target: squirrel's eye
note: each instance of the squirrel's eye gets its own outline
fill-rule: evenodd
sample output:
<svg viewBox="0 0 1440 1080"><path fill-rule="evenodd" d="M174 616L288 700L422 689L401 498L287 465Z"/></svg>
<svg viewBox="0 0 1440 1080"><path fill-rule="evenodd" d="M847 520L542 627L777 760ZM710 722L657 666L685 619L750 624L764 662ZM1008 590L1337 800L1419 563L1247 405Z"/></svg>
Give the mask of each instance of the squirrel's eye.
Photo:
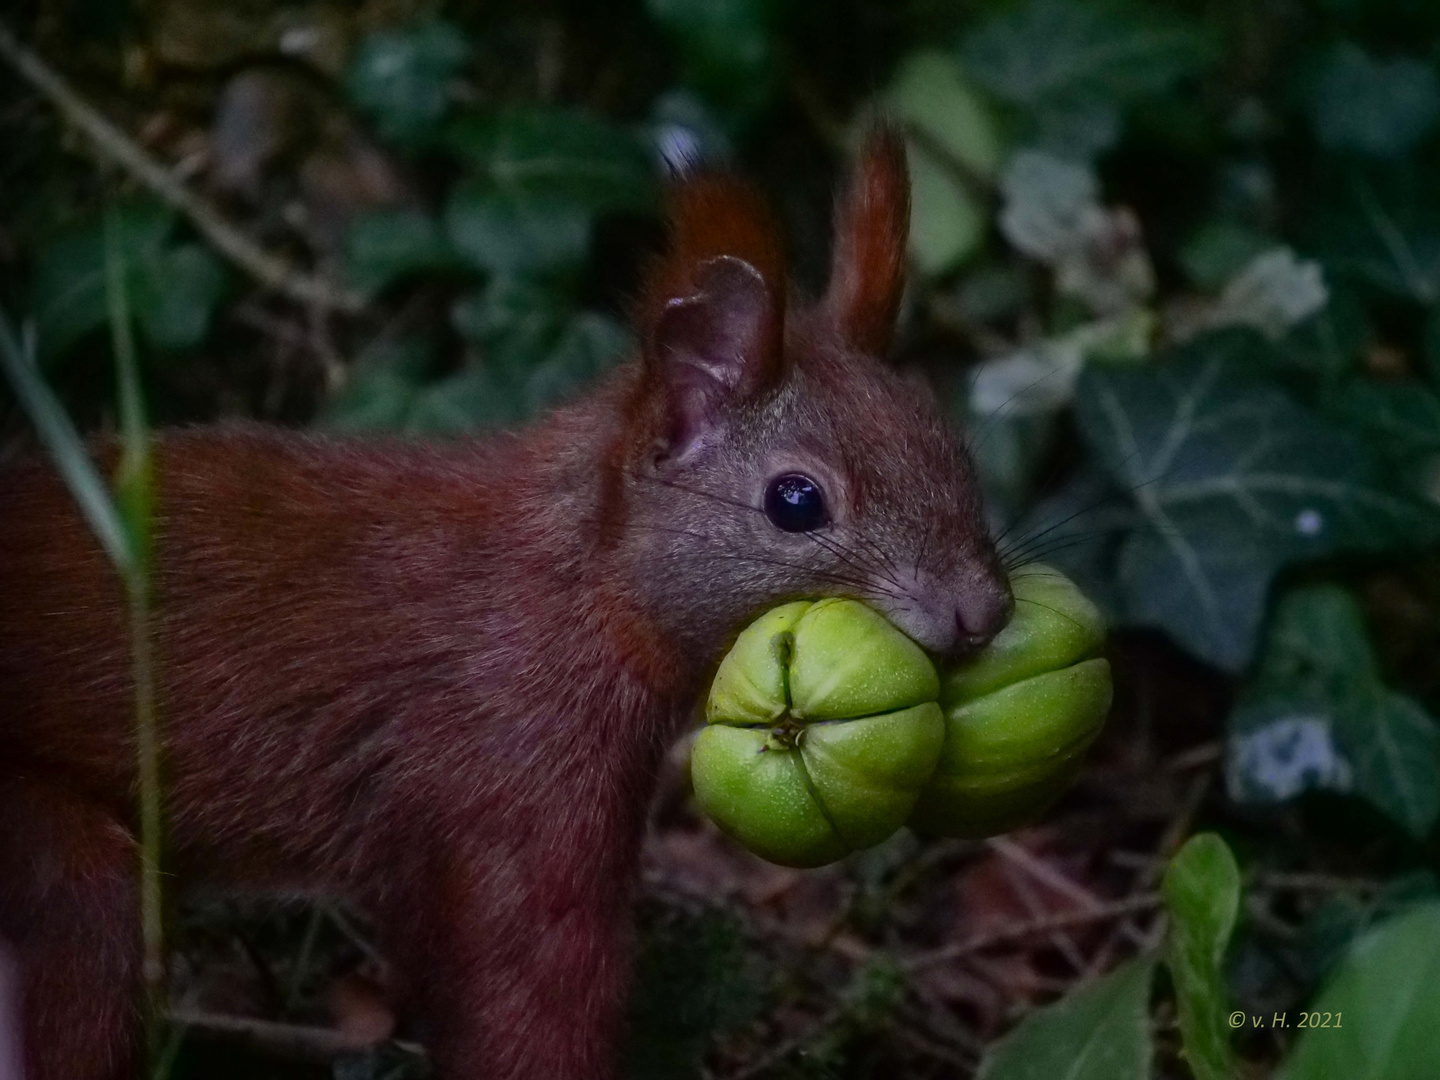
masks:
<svg viewBox="0 0 1440 1080"><path fill-rule="evenodd" d="M765 492L764 510L769 522L783 531L794 533L813 531L828 523L829 517L822 491L814 481L802 474L788 473L777 477L770 482Z"/></svg>

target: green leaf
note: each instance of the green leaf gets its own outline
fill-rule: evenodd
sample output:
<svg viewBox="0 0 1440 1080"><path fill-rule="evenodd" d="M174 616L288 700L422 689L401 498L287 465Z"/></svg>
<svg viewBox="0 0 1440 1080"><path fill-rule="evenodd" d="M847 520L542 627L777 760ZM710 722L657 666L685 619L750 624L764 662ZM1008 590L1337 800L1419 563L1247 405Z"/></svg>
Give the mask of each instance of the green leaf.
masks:
<svg viewBox="0 0 1440 1080"><path fill-rule="evenodd" d="M1426 542L1440 531L1440 513L1397 489L1372 449L1292 401L1276 386L1257 377L1271 361L1255 335L1231 331L1202 337L1167 362L1146 370L1090 367L1080 378L1076 412L1084 438L1116 482L1131 493L1146 523L1124 541L1118 567L1131 621L1161 627L1202 658L1229 669L1244 667L1254 649L1270 579L1286 563L1350 550L1373 551Z"/></svg>
<svg viewBox="0 0 1440 1080"><path fill-rule="evenodd" d="M1280 1075L1283 1080L1430 1080L1440 1059L1440 904L1428 902L1390 920L1356 941L1307 1011L1324 1024L1328 1013L1331 1024L1303 1031Z"/></svg>
<svg viewBox="0 0 1440 1080"><path fill-rule="evenodd" d="M1236 801L1277 802L1313 789L1352 792L1367 799L1413 835L1425 837L1440 814L1440 727L1417 702L1382 685L1359 605L1343 588L1325 585L1291 590L1278 603L1258 675L1230 720L1227 784Z"/></svg>
<svg viewBox="0 0 1440 1080"><path fill-rule="evenodd" d="M1190 27L1140 6L1085 4L1067 0L1033 0L1005 11L965 36L959 54L967 72L986 90L1030 113L1051 146L1072 132L1082 132L1081 138L1068 137L1072 150L1091 152L1108 147L1119 135L1119 108L1133 101L1163 92L1202 65L1209 54L1205 41Z"/></svg>
<svg viewBox="0 0 1440 1080"><path fill-rule="evenodd" d="M137 202L114 210L117 241L125 253L125 274L134 312L149 344L162 349L184 349L199 343L208 331L210 320L226 286L225 272L215 255L196 244L168 245L177 220L174 212L156 202ZM33 303L40 343L47 357L56 356L105 323L107 316L105 284L105 237L103 225L99 221L71 231L46 246L35 271Z"/></svg>
<svg viewBox="0 0 1440 1080"><path fill-rule="evenodd" d="M402 430L419 387L429 374L434 362L433 348L427 340L411 337L394 340L382 337L366 347L352 365L344 387L322 410L317 422L318 426L349 431Z"/></svg>
<svg viewBox="0 0 1440 1080"><path fill-rule="evenodd" d="M593 312L582 312L572 319L548 356L533 369L524 385L523 403L528 412L533 414L571 400L583 389L618 363L629 346L630 338L624 326L616 320Z"/></svg>
<svg viewBox="0 0 1440 1080"><path fill-rule="evenodd" d="M1413 699L1374 683L1350 699L1335 703L1333 724L1339 744L1354 766L1354 790L1373 803L1418 839L1427 836L1440 813L1440 729L1426 710Z"/></svg>
<svg viewBox="0 0 1440 1080"><path fill-rule="evenodd" d="M1440 80L1429 65L1413 59L1376 60L1352 42L1337 44L1324 60L1309 89L1306 106L1318 141L1330 150L1354 152L1388 158L1402 156L1427 136L1440 120Z"/></svg>
<svg viewBox="0 0 1440 1080"><path fill-rule="evenodd" d="M1431 387L1440 390L1440 307L1435 307L1428 313L1423 330L1423 358L1426 377Z"/></svg>
<svg viewBox="0 0 1440 1080"><path fill-rule="evenodd" d="M492 112L470 112L452 124L447 134L448 145L496 189L515 202L561 204L592 212L627 211L646 212L654 207L658 192L655 170L643 141L630 131L584 112L539 108L510 108Z"/></svg>
<svg viewBox="0 0 1440 1080"><path fill-rule="evenodd" d="M923 274L938 276L956 268L978 249L983 240L986 221L965 184L953 169L920 144L911 141L907 144L911 192L911 216L908 243L909 254Z"/></svg>
<svg viewBox="0 0 1440 1080"><path fill-rule="evenodd" d="M1268 633L1264 652L1255 683L1263 693L1300 693L1317 697L1340 697L1350 686L1378 681L1379 673L1360 606L1346 589L1337 585L1323 584L1288 590L1277 603Z"/></svg>
<svg viewBox="0 0 1440 1080"><path fill-rule="evenodd" d="M133 304L141 329L149 343L158 348L178 351L198 345L207 335L213 313L226 292L227 278L224 266L209 249L199 244L184 244L161 251L129 275L129 286L133 292Z"/></svg>
<svg viewBox="0 0 1440 1080"><path fill-rule="evenodd" d="M150 592L150 577L154 489L149 430L141 384L123 234L120 213L113 206L105 212L106 297L112 355L116 370L120 452L113 478L116 503L136 561L125 578L133 600L138 598L143 607ZM148 913L159 919L158 909ZM150 903L149 889L142 889Z"/></svg>
<svg viewBox="0 0 1440 1080"><path fill-rule="evenodd" d="M1002 153L994 120L987 106L965 82L954 59L939 51L922 51L913 54L904 61L886 96L899 119L929 140L933 147L948 155L979 177L993 177L999 168Z"/></svg>
<svg viewBox="0 0 1440 1080"><path fill-rule="evenodd" d="M375 32L360 42L346 74L345 84L351 100L374 119L380 137L404 145L415 145L435 133L450 104L452 81L470 57L470 47L464 35L452 24L438 20L419 23L404 29Z"/></svg>
<svg viewBox="0 0 1440 1080"><path fill-rule="evenodd" d="M495 277L483 290L458 300L452 311L452 323L460 334L483 348L487 365L507 379L519 382L550 353L565 327L567 311L556 291L531 280L509 277Z"/></svg>
<svg viewBox="0 0 1440 1080"><path fill-rule="evenodd" d="M1373 928L1420 903L1440 900L1440 881L1432 871L1418 870L1389 879L1375 893L1367 895L1335 894L1325 901L1305 920L1297 946L1297 956L1302 966L1299 972L1312 983L1317 983L1335 969L1356 940Z"/></svg>
<svg viewBox="0 0 1440 1080"><path fill-rule="evenodd" d="M414 434L433 436L456 436L513 423L522 418L514 393L485 368L471 368L426 386L416 393L405 421L404 430Z"/></svg>
<svg viewBox="0 0 1440 1080"><path fill-rule="evenodd" d="M1154 1051L1148 1013L1154 960L1143 957L1132 960L1101 979L1077 989L1058 1002L1032 1012L1007 1035L988 1048L975 1080L1148 1080Z"/></svg>
<svg viewBox="0 0 1440 1080"><path fill-rule="evenodd" d="M1239 911L1241 885L1239 869L1228 845L1215 833L1206 833L1191 838L1171 861L1162 884L1170 919L1166 958L1176 990L1184 1055L1196 1080L1231 1080L1233 1068L1222 963Z"/></svg>
<svg viewBox="0 0 1440 1080"><path fill-rule="evenodd" d="M1254 257L1274 246L1275 240L1240 224L1221 220L1207 223L1183 245L1179 253L1182 266L1193 283L1203 289L1217 292L1233 277L1246 267Z"/></svg>
<svg viewBox="0 0 1440 1080"><path fill-rule="evenodd" d="M1335 417L1368 434L1376 445L1382 446L1394 457L1408 457L1440 451L1440 397L1422 384L1413 381L1381 383L1370 379L1355 379L1337 390L1330 411Z"/></svg>
<svg viewBox="0 0 1440 1080"><path fill-rule="evenodd" d="M446 228L450 242L461 257L479 269L497 274L549 275L576 269L586 255L590 237L591 212L566 200L530 196L523 192L508 191L482 178L455 186L446 208Z"/></svg>
<svg viewBox="0 0 1440 1080"><path fill-rule="evenodd" d="M772 31L778 5L774 0L645 0L650 16L670 35L678 47L680 66L684 81L716 105L745 115L761 107L774 91L776 83L775 50Z"/></svg>
<svg viewBox="0 0 1440 1080"><path fill-rule="evenodd" d="M446 268L452 264L454 256L438 223L422 211L414 209L380 210L360 217L351 224L346 237L346 269L350 282L365 295L376 294L398 279L420 272Z"/></svg>
<svg viewBox="0 0 1440 1080"><path fill-rule="evenodd" d="M1363 177L1354 173L1340 198L1318 203L1308 215L1313 246L1333 274L1348 277L1389 295L1430 305L1440 299L1440 207L1431 196L1428 186L1418 192L1382 176Z"/></svg>
<svg viewBox="0 0 1440 1080"><path fill-rule="evenodd" d="M1275 343L1277 361L1319 381L1322 386L1330 387L1356 370L1365 346L1373 339L1374 330L1366 307L1351 287L1334 287L1332 282L1330 301L1323 310Z"/></svg>

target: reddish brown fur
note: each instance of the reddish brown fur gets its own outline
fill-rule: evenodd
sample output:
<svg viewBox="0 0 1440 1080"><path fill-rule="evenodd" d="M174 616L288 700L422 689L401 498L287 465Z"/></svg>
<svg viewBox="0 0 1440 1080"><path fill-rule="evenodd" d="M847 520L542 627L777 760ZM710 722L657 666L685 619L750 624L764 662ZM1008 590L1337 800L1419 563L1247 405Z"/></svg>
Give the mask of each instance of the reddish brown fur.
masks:
<svg viewBox="0 0 1440 1080"><path fill-rule="evenodd" d="M651 328L667 301L693 293L697 287L696 274L708 261L721 256L737 257L755 268L771 287L782 308L786 269L784 251L775 219L763 197L752 188L730 177L708 175L695 178L671 191L666 206L671 223L671 243L665 256L652 269L650 285L642 305L641 330Z"/></svg>
<svg viewBox="0 0 1440 1080"><path fill-rule="evenodd" d="M442 1076L571 1080L609 1075L626 980L629 895L658 758L689 712L707 671L740 621L785 597L839 592L866 597L941 650L954 646L957 611L997 611L1004 600L963 456L912 386L846 347L828 320L876 328L860 275L881 264L867 221L883 219L867 195L846 233L865 266L838 268L857 310L808 313L786 331L786 357L762 341L743 357L726 353L727 293L691 295L716 256L760 274L770 296L782 296L779 245L753 195L711 180L680 196L675 253L658 271L642 321L644 364L629 365L605 388L521 435L444 446L330 441L246 426L164 434L158 441L157 598L170 882L335 894L373 915ZM24 1023L31 1080L126 1080L136 1074L135 778L121 588L51 468L33 462L0 475L0 931L24 969ZM859 527L886 563L862 581L862 560L769 527L753 508L769 472L795 459L837 483L835 543ZM683 452L665 442L677 382L707 427ZM712 369L738 365L748 377L727 382L680 371L696 353ZM679 299L707 316L675 328L651 317ZM868 520L844 509L845 488L868 491ZM910 592L884 585L903 564Z"/></svg>
<svg viewBox="0 0 1440 1080"><path fill-rule="evenodd" d="M864 146L847 191L837 205L832 276L825 304L854 348L882 357L889 349L904 288L904 255L909 223L909 189L903 143L895 132L883 129L872 134Z"/></svg>

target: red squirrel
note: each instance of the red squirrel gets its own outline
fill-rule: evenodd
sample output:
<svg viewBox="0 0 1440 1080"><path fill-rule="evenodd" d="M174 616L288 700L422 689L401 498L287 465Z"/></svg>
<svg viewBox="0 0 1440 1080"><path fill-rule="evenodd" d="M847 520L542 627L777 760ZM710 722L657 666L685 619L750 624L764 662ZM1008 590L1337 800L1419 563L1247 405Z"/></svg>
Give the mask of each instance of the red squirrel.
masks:
<svg viewBox="0 0 1440 1080"><path fill-rule="evenodd" d="M1008 583L984 527L973 466L926 390L883 365L901 301L909 196L902 143L882 130L869 137L837 206L831 282L819 301L791 294L776 226L758 195L733 178L692 177L670 193L670 240L636 305L637 357L584 399L517 433L440 445L333 439L248 425L196 428L157 435L156 594L167 812L167 867L173 883L339 896L371 916L440 1077L588 1080L612 1075L629 967L630 899L656 770L736 631L759 612L789 599L844 594L870 603L933 653L952 657L986 642L1009 615ZM0 473L0 930L22 965L22 1035L30 1080L127 1080L140 1072L135 776L123 590L52 468L30 461Z"/></svg>

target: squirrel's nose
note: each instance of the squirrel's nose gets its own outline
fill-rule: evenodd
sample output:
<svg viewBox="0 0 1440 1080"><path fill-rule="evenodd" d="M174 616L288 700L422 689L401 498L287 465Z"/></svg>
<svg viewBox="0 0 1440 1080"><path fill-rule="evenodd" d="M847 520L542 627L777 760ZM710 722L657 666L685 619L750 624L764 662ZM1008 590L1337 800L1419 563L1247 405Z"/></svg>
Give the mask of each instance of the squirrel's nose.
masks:
<svg viewBox="0 0 1440 1080"><path fill-rule="evenodd" d="M963 654L975 652L987 645L1009 621L1013 613L1014 601L1010 591L1002 585L986 585L970 591L956 605L955 616L958 649Z"/></svg>

